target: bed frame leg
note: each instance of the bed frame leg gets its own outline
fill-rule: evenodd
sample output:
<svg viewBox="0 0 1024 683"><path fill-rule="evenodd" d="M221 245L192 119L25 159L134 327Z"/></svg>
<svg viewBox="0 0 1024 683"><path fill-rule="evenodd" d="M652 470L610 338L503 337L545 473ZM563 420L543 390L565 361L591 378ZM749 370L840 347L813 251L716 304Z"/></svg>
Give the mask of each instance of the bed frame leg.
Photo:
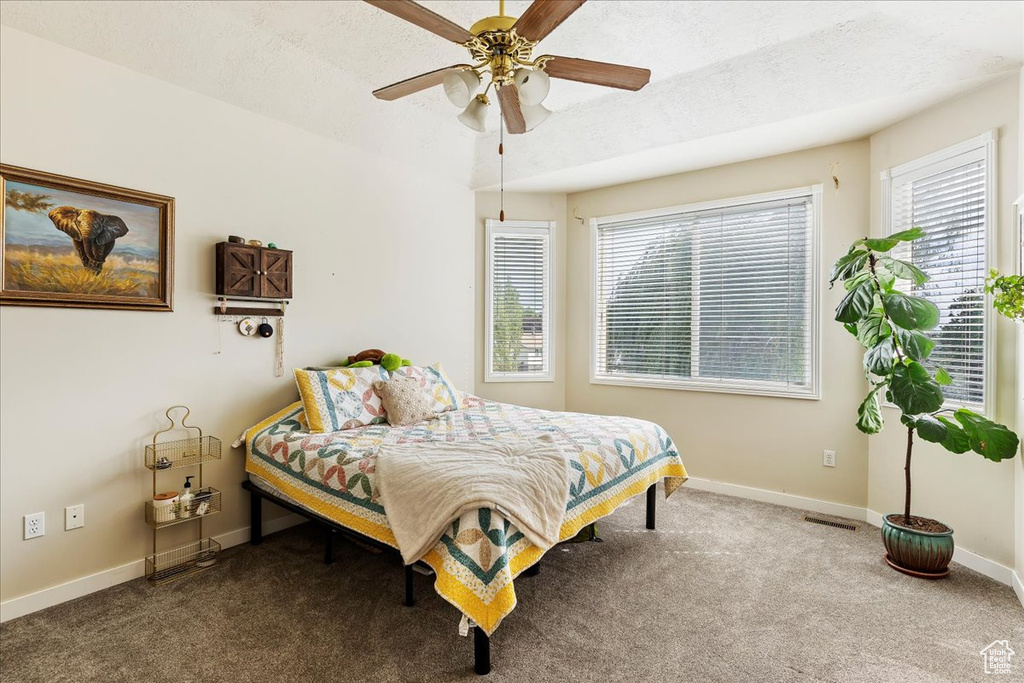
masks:
<svg viewBox="0 0 1024 683"><path fill-rule="evenodd" d="M334 535L334 530L328 527L326 531L324 557L324 563L329 565L333 563L334 559L333 547Z"/></svg>
<svg viewBox="0 0 1024 683"><path fill-rule="evenodd" d="M405 565L405 606L410 607L414 605L413 565Z"/></svg>
<svg viewBox="0 0 1024 683"><path fill-rule="evenodd" d="M262 521L262 497L254 493L250 492L250 545L259 545L263 542Z"/></svg>
<svg viewBox="0 0 1024 683"><path fill-rule="evenodd" d="M656 527L656 492L657 494L656 484L652 484L647 490L646 503L646 528L653 531Z"/></svg>
<svg viewBox="0 0 1024 683"><path fill-rule="evenodd" d="M491 669L490 662L490 643L488 635L477 625L474 629L474 670L477 675L485 675L489 673Z"/></svg>

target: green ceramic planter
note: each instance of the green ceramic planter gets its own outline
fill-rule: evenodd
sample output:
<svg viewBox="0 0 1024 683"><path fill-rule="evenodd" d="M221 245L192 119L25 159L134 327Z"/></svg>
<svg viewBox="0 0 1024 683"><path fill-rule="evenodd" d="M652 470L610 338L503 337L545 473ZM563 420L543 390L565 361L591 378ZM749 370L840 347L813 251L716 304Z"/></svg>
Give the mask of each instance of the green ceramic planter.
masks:
<svg viewBox="0 0 1024 683"><path fill-rule="evenodd" d="M954 553L953 530L946 525L949 531L939 533L919 531L902 526L899 520L903 517L899 512L884 516L881 531L883 542L887 552L886 561L896 569L912 575L930 578L940 578L949 574L948 566Z"/></svg>

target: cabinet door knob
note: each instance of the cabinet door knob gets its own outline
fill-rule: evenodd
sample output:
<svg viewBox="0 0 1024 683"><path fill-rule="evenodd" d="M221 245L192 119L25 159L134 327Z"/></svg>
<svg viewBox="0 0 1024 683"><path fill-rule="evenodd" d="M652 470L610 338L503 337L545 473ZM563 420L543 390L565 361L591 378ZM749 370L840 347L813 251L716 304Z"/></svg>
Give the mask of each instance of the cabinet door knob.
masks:
<svg viewBox="0 0 1024 683"><path fill-rule="evenodd" d="M257 270L254 272L258 275L262 274L261 273L261 271L259 270Z"/></svg>

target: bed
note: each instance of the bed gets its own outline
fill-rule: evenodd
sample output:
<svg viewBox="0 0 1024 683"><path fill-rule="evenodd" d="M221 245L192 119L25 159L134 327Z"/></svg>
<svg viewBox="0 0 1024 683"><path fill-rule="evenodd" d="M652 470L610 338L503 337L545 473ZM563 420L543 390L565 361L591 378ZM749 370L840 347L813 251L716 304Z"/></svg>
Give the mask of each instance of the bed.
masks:
<svg viewBox="0 0 1024 683"><path fill-rule="evenodd" d="M654 485L663 478L666 497L683 484L687 476L679 454L668 434L658 425L640 419L548 411L490 401L469 395L459 397L459 409L441 413L437 419L402 427L379 424L333 432L310 433L301 402L290 405L246 432L246 469L252 481L246 486L253 498L253 540L259 542L259 500L267 499L341 530L347 530L387 547L398 548L375 484L376 451L384 444L412 444L430 442L517 441L548 436L569 452L570 478L568 501L559 539L570 540L598 519L609 514L632 496L648 492L648 528L654 528ZM516 605L514 578L526 570L537 567L543 553L495 510L479 509L456 520L422 561L434 571L436 591L477 627L474 631L477 673L489 671L489 637ZM411 568L407 567L407 590L411 590Z"/></svg>

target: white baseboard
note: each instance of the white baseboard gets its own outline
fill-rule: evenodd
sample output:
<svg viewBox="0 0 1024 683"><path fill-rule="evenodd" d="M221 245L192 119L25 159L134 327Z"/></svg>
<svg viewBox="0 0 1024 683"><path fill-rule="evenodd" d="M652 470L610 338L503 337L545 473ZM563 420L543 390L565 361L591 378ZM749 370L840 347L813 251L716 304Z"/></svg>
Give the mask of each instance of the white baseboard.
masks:
<svg viewBox="0 0 1024 683"><path fill-rule="evenodd" d="M0 623L102 590L118 584L142 577L145 572L145 559L140 559L135 561L12 599L0 603ZM264 535L274 533L307 521L306 517L296 514L291 513L263 522ZM248 542L251 528L247 526L213 537L224 549Z"/></svg>
<svg viewBox="0 0 1024 683"><path fill-rule="evenodd" d="M1019 573L1015 571L1012 573L1013 585L1014 591L1022 605L1024 608L1024 581Z"/></svg>
<svg viewBox="0 0 1024 683"><path fill-rule="evenodd" d="M685 485L690 488L739 497L866 522L877 527L881 527L883 515L870 509L761 489L697 478L690 478ZM953 561L1006 585L1012 586L1024 605L1024 587L1019 576L1010 568L958 546L954 550Z"/></svg>
<svg viewBox="0 0 1024 683"><path fill-rule="evenodd" d="M826 501L762 489L691 477L686 481L686 487L701 490L755 500L768 503L852 519L859 521L865 521L865 508Z"/></svg>

